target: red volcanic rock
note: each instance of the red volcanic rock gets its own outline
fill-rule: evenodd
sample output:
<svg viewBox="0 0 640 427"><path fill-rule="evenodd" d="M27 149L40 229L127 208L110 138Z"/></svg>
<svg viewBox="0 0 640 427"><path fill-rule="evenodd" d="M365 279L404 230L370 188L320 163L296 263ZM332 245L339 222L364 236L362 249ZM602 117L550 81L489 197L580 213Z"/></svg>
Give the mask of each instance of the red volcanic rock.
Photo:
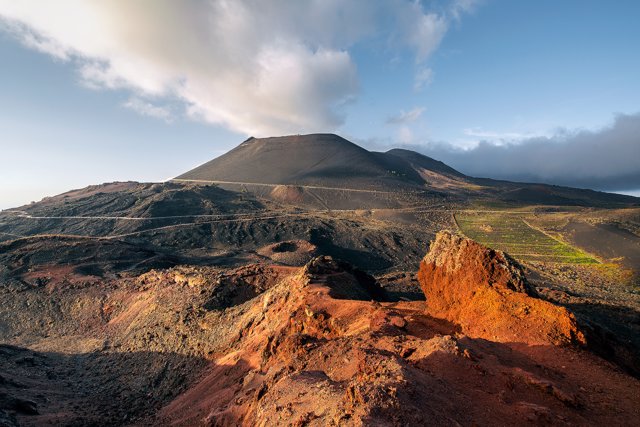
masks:
<svg viewBox="0 0 640 427"><path fill-rule="evenodd" d="M459 325L426 315L423 301L391 301L373 277L331 257L315 257L302 268L257 264L222 270L209 267L175 267L85 288L73 286L73 275L51 293L46 286L20 293L29 297L40 291L39 305L54 298L66 298L69 318L83 323L73 331L78 339L75 355L45 354L10 345L0 344L0 407L25 425L115 425L314 426L589 425L633 425L640 417L637 394L640 382L581 348L522 344L535 339L518 329L523 339L500 342L460 335ZM528 288L516 265L488 253L485 261L497 272L512 270L512 274L485 273L486 282L467 294L467 306L479 303L514 306L525 300L532 317L511 323L536 330L547 327L539 318L544 303L551 323L561 318L555 307L519 291ZM438 256L440 267L451 264L450 274L462 284L463 274L453 267L459 262L472 274L470 259L452 249L452 258ZM508 318L508 309L496 309L476 318L477 324L487 328L501 324L490 317ZM71 380L83 394L67 392ZM41 345L57 345L50 336ZM69 338L57 344L69 348Z"/></svg>
<svg viewBox="0 0 640 427"><path fill-rule="evenodd" d="M198 383L189 386L184 393L163 408L153 421L158 425L275 426L308 426L503 425L508 424L613 425L628 424L640 416L635 393L639 382L612 369L610 365L581 349L550 345L530 346L512 342L493 342L457 334L459 327L424 314L424 302L386 302L372 277L330 257L317 257L298 270L288 269L290 275L267 289L251 303L247 302L229 327L239 329L229 348L211 357L210 366ZM467 303L501 304L520 309L524 300L531 311L532 329L550 327L539 319L543 305L553 324L569 315L556 307L525 294L526 284L516 265L467 240L469 255L478 254L477 262L488 260L497 273L484 272L484 284L475 283L475 293L490 295L474 302L471 289L467 291ZM471 271L464 252L450 251L454 258L442 257L437 263L443 271L449 265L453 278L462 279L462 272L453 268L458 261ZM479 324L511 313L506 308L496 309L477 319ZM458 238L442 235L450 241ZM536 341L531 334L525 339Z"/></svg>
<svg viewBox="0 0 640 427"><path fill-rule="evenodd" d="M421 263L418 278L427 300L426 305L428 314L460 325L464 333L472 337L502 342L525 342L529 344L561 344L574 343L585 344L584 335L577 328L575 317L567 309L537 298L535 292L528 284L520 266L503 252L490 249L470 240L445 231L439 233Z"/></svg>

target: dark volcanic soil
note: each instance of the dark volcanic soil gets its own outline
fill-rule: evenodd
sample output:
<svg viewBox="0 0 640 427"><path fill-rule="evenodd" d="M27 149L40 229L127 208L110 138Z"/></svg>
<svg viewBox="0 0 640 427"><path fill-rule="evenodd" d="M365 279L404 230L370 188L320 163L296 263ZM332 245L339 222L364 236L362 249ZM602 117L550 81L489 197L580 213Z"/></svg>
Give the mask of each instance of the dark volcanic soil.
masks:
<svg viewBox="0 0 640 427"><path fill-rule="evenodd" d="M640 236L637 235L612 223L592 224L582 221L573 220L566 225L563 230L573 243L580 247L605 259L615 261L633 270L637 269L640 265Z"/></svg>
<svg viewBox="0 0 640 427"><path fill-rule="evenodd" d="M328 134L316 134L257 139L252 137L224 155L179 176L178 179L234 181L248 183L287 184L299 184L347 188L390 190L405 187L420 187L422 180L416 171L396 156L381 156L366 150L336 135Z"/></svg>
<svg viewBox="0 0 640 427"><path fill-rule="evenodd" d="M5 273L37 268L42 265L93 265L97 271L135 270L141 272L149 268L180 264L237 265L262 259L264 247L287 241L306 242L317 249L317 253L332 255L370 271L379 271L391 268L415 268L425 248L424 244L433 234L433 218L449 217L440 213L414 213L414 225L405 225L374 219L371 211L325 211L309 210L254 197L250 194L227 191L212 185L113 183L71 192L14 210L0 213L0 261ZM272 260L288 265L303 265L309 258L279 255ZM84 255L82 245L88 245Z"/></svg>

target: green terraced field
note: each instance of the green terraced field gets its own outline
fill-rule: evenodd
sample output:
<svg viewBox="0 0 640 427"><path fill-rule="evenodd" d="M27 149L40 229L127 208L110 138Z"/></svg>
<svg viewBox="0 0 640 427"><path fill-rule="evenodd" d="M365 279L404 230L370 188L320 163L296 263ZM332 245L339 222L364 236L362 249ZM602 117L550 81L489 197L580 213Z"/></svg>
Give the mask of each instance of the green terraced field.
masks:
<svg viewBox="0 0 640 427"><path fill-rule="evenodd" d="M462 213L455 216L458 225L462 232L468 237L494 249L505 251L515 258L525 261L535 261L578 264L584 264L597 263L598 261L588 254L563 242L559 241L528 225L521 215L506 213Z"/></svg>

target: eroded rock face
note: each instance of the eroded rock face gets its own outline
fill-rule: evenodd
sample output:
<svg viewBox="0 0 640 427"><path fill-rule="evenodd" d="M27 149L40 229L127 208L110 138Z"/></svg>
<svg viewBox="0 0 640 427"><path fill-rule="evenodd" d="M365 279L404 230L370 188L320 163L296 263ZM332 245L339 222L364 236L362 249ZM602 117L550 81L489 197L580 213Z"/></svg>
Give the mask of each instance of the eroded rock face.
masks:
<svg viewBox="0 0 640 427"><path fill-rule="evenodd" d="M463 332L471 337L503 342L524 342L530 344L565 344L572 343L585 344L584 335L577 328L575 316L564 308L537 298L535 291L527 282L521 267L503 252L490 249L470 240L445 231L439 233L430 247L430 251L421 262L418 278L427 300L426 307L429 315L450 321L461 326Z"/></svg>
<svg viewBox="0 0 640 427"><path fill-rule="evenodd" d="M305 265L302 274L308 277L311 282L318 282L326 285L330 290L330 296L337 299L345 299L371 301L369 300L383 301L387 299L386 292L376 281L373 277L343 261L336 260L329 256L320 256L313 259Z"/></svg>
<svg viewBox="0 0 640 427"><path fill-rule="evenodd" d="M18 292L0 292L0 309L17 307L7 302L66 308L49 329L38 327L49 319L32 317L45 310L11 310L10 315L23 315L4 339L19 346L0 345L0 424L39 425L319 426L494 425L630 425L640 417L637 396L640 383L585 350L549 345L533 346L461 335L459 325L426 315L424 301L386 301L373 277L331 257L316 257L302 268L268 265L251 265L223 270L210 267L179 267L82 287L74 285L74 277ZM511 289L494 278L503 276L487 272L488 288L506 299L482 299L516 306L518 294L536 314L536 299L516 290L527 284L511 277ZM503 262L489 254L489 265L501 273ZM72 330L59 328L58 323L83 325ZM20 348L35 341L40 350ZM463 277L457 267L445 274ZM7 326L9 315L0 316ZM440 267L449 262L443 256Z"/></svg>

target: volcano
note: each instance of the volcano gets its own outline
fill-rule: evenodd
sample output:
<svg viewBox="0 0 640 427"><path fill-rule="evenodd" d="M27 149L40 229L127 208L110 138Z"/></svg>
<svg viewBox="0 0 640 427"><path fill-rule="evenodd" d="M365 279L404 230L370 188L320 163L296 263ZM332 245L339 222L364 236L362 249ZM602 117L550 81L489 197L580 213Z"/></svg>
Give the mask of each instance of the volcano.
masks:
<svg viewBox="0 0 640 427"><path fill-rule="evenodd" d="M177 177L182 180L222 181L290 185L311 185L341 188L356 187L369 189L400 188L418 188L424 185L424 180L413 165L404 158L391 152L383 153L369 151L337 135L331 134L311 134L264 138L250 138L229 152Z"/></svg>
<svg viewBox="0 0 640 427"><path fill-rule="evenodd" d="M262 138L249 138L227 153L178 176L173 180L177 182L215 183L235 191L239 187L262 196L272 194L277 199L284 194L287 201L305 205L315 205L317 197L305 197L306 190L354 190L409 193L424 192L434 192L451 197L466 199L472 198L496 200L513 203L525 203L551 205L600 206L604 207L636 205L639 199L633 197L553 185L511 182L468 176L440 161L410 150L396 148L385 152L369 151L336 134L309 134ZM335 193L320 195L325 201L334 198ZM273 188L278 185L290 187L266 191L264 187ZM360 197L356 203L364 203L364 207L372 207Z"/></svg>

